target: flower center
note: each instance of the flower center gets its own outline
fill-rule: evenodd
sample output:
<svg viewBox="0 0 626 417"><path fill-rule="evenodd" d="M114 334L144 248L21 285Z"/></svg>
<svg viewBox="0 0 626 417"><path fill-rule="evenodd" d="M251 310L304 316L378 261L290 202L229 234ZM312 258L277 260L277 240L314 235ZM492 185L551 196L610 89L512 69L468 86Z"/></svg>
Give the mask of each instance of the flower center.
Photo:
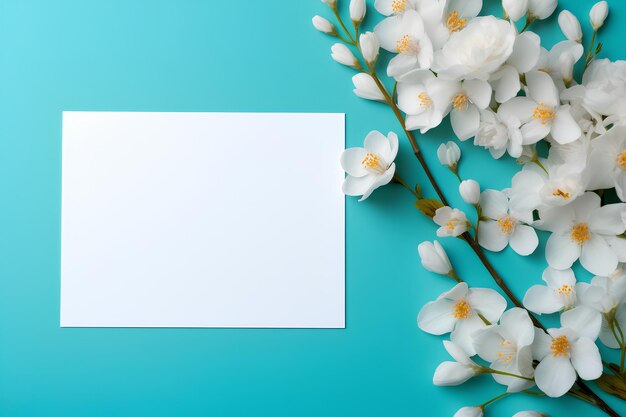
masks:
<svg viewBox="0 0 626 417"><path fill-rule="evenodd" d="M386 169L379 156L373 153L367 153L365 157L362 161L362 165L367 171L372 172L378 174L383 174L386 170Z"/></svg>
<svg viewBox="0 0 626 417"><path fill-rule="evenodd" d="M400 39L396 41L396 49L398 53L405 54L417 54L419 51L419 47L416 41L409 35L403 35Z"/></svg>
<svg viewBox="0 0 626 417"><path fill-rule="evenodd" d="M506 235L510 235L514 231L515 223L516 223L514 219L509 216L505 216L497 220L497 223L500 228L501 233L505 234Z"/></svg>
<svg viewBox="0 0 626 417"><path fill-rule="evenodd" d="M556 197L560 197L567 200L568 199L570 198L570 193L566 192L559 188L557 188L553 191L552 195Z"/></svg>
<svg viewBox="0 0 626 417"><path fill-rule="evenodd" d="M468 98L465 93L461 92L457 94L456 94L453 99L453 107L458 111L462 111L467 109L469 103Z"/></svg>
<svg viewBox="0 0 626 417"><path fill-rule="evenodd" d="M418 98L420 102L420 106L427 110L431 108L433 103L431 98L425 92L421 92L418 96Z"/></svg>
<svg viewBox="0 0 626 417"><path fill-rule="evenodd" d="M460 221L458 218L451 218L446 222L444 226L447 230L448 232L453 233Z"/></svg>
<svg viewBox="0 0 626 417"><path fill-rule="evenodd" d="M590 239L591 236L588 225L584 223L580 223L573 226L571 230L571 234L570 235L572 240L582 246L586 241Z"/></svg>
<svg viewBox="0 0 626 417"><path fill-rule="evenodd" d="M454 306L453 315L454 319L461 320L466 319L470 317L471 309L470 305L469 304L466 300L462 299L459 299Z"/></svg>
<svg viewBox="0 0 626 417"><path fill-rule="evenodd" d="M511 342L507 340L502 340L499 344L497 355L499 361L506 363L510 362L515 356L517 352L516 346Z"/></svg>
<svg viewBox="0 0 626 417"><path fill-rule="evenodd" d="M556 291L558 295L563 295L568 296L572 294L573 288L571 285L565 284L558 288L557 291Z"/></svg>
<svg viewBox="0 0 626 417"><path fill-rule="evenodd" d="M620 168L625 169L626 169L626 150L624 150L618 155L617 160L617 164Z"/></svg>
<svg viewBox="0 0 626 417"><path fill-rule="evenodd" d="M550 349L554 357L561 356L568 356L570 348L570 343L566 336L560 336L553 339L551 343Z"/></svg>
<svg viewBox="0 0 626 417"><path fill-rule="evenodd" d="M554 119L555 115L554 109L550 107L545 105L542 101L534 110L532 118L540 120L542 125L543 125L550 121Z"/></svg>
<svg viewBox="0 0 626 417"><path fill-rule="evenodd" d="M405 11L406 7L406 0L394 0L391 5L392 12L395 13L400 13Z"/></svg>
<svg viewBox="0 0 626 417"><path fill-rule="evenodd" d="M446 22L447 29L451 32L455 32L461 30L467 23L467 19L461 18L459 17L459 13L454 9L448 16Z"/></svg>

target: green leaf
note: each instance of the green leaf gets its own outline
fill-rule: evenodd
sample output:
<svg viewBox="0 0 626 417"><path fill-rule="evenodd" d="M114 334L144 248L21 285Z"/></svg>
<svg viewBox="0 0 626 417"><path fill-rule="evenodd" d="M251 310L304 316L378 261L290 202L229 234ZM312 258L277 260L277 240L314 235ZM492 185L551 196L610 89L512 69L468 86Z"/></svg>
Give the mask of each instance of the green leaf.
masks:
<svg viewBox="0 0 626 417"><path fill-rule="evenodd" d="M598 386L604 391L620 398L623 400L626 400L626 381L618 376L604 373L600 378L596 381Z"/></svg>
<svg viewBox="0 0 626 417"><path fill-rule="evenodd" d="M415 205L420 212L432 219L434 217L435 213L439 208L443 207L443 204L439 200L433 199L422 199L415 202Z"/></svg>

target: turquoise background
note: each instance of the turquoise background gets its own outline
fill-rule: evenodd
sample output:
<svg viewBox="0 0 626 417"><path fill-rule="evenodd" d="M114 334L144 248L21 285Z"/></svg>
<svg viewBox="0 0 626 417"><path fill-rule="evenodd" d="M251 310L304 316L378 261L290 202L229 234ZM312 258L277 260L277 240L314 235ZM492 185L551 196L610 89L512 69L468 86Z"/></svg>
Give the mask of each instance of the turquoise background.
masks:
<svg viewBox="0 0 626 417"><path fill-rule="evenodd" d="M61 110L346 112L348 146L358 146L369 130L400 130L388 108L353 96L350 79L352 71L333 62L328 55L333 40L313 30L309 19L316 14L331 15L319 0L210 1L190 0L0 0L0 416L15 417L305 416L451 416L460 406L480 403L503 390L486 376L457 389L435 387L430 383L436 364L448 358L440 339L418 331L415 318L420 306L451 286L451 282L421 269L416 252L417 243L434 237L435 226L416 211L407 192L395 184L377 191L366 203L347 200L347 328L343 330L169 329L60 329L59 322L60 190L61 182ZM469 143L461 144L465 154L460 173L478 180L486 187L505 187L517 168L511 159L496 161ZM557 416L602 416L593 407L570 398L551 400L515 396L494 404L491 414L505 417L524 409L536 409ZM542 246L535 255L522 259L508 250L490 257L520 297L529 285L539 282L545 263ZM466 208L456 193L456 180L436 162L435 148L453 136L447 123L418 140L453 203ZM491 285L485 270L460 241L443 240L460 274L475 285ZM626 3L611 0L612 19L600 37L605 43L604 56L622 57ZM426 183L404 140L398 162L399 171L410 181ZM548 45L562 39L554 19L533 25ZM569 0L560 2L585 20L592 1ZM626 403L608 397L609 402L626 415ZM485 0L489 9L501 14L497 0ZM378 17L370 16L365 25L371 29ZM253 178L240 189L256 185Z"/></svg>

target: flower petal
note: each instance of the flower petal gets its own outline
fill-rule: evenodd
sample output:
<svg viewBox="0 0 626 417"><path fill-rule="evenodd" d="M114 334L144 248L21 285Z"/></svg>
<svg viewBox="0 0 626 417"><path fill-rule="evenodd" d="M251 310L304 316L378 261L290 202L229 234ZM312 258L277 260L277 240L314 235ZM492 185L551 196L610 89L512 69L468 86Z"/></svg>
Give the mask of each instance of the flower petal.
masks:
<svg viewBox="0 0 626 417"><path fill-rule="evenodd" d="M347 149L342 153L340 161L343 170L347 172L350 176L355 177L363 177L368 175L368 171L364 167L362 163L366 156L368 152L365 148L360 148L356 147Z"/></svg>
<svg viewBox="0 0 626 417"><path fill-rule="evenodd" d="M560 356L554 356L550 353L540 362L535 371L535 380L538 388L550 397L560 397L567 393L574 383L576 379L576 373L574 368L568 357Z"/></svg>
<svg viewBox="0 0 626 417"><path fill-rule="evenodd" d="M480 318L476 314L472 314L469 318L458 320L456 325L450 336L450 340L457 344L465 351L472 356L476 354L473 344L473 334L478 330L486 326Z"/></svg>
<svg viewBox="0 0 626 417"><path fill-rule="evenodd" d="M575 261L581 256L581 247L573 241L568 235L553 233L549 238L546 244L546 259L551 267L557 269L565 269L570 268Z"/></svg>
<svg viewBox="0 0 626 417"><path fill-rule="evenodd" d="M590 339L585 337L581 337L571 346L571 361L579 376L585 380L594 380L600 377L603 369L599 350L596 344Z"/></svg>
<svg viewBox="0 0 626 417"><path fill-rule="evenodd" d="M504 216L508 213L509 206L508 197L502 192L497 190L487 189L482 192L479 203L481 207L483 216L496 220Z"/></svg>
<svg viewBox="0 0 626 417"><path fill-rule="evenodd" d="M618 263L618 258L605 239L599 235L591 234L590 239L583 245L580 257L580 263L585 269L593 274L601 276L607 276L617 269Z"/></svg>
<svg viewBox="0 0 626 417"><path fill-rule="evenodd" d="M550 75L542 71L531 71L526 74L526 80L530 96L536 103L540 103L543 105L555 108L559 106L559 94L553 80Z"/></svg>
<svg viewBox="0 0 626 417"><path fill-rule="evenodd" d="M480 221L480 224L478 238L479 244L486 249L493 252L500 252L509 244L509 235L502 233L501 229L497 221L491 220Z"/></svg>
<svg viewBox="0 0 626 417"><path fill-rule="evenodd" d="M459 140L464 141L475 136L479 129L480 123L480 114L478 109L474 104L469 104L465 110L455 110L451 112L450 117L452 128Z"/></svg>
<svg viewBox="0 0 626 417"><path fill-rule="evenodd" d="M530 311L539 314L551 314L561 310L564 308L563 302L561 300L556 294L554 290L542 285L535 285L530 287L526 293L523 300L523 305Z"/></svg>
<svg viewBox="0 0 626 417"><path fill-rule="evenodd" d="M518 224L510 238L509 244L515 252L522 256L527 256L533 253L537 247L539 242L537 234L534 228L522 224Z"/></svg>
<svg viewBox="0 0 626 417"><path fill-rule="evenodd" d="M571 114L568 106L563 106L558 109L552 124L551 131L552 137L560 144L565 144L570 143L580 138L582 134L581 128Z"/></svg>
<svg viewBox="0 0 626 417"><path fill-rule="evenodd" d="M391 155L391 146L389 140L381 132L374 130L369 133L366 137L364 141L364 148L370 152L372 152L378 155L384 159L386 163L390 163L393 161L389 159Z"/></svg>
<svg viewBox="0 0 626 417"><path fill-rule="evenodd" d="M497 291L487 288L473 288L468 291L467 299L471 307L480 313L490 322L494 323L498 321L506 308L507 304L506 300Z"/></svg>
<svg viewBox="0 0 626 417"><path fill-rule="evenodd" d="M601 326L601 315L598 311L586 306L578 306L561 314L561 325L573 330L580 336L595 340L599 334Z"/></svg>
<svg viewBox="0 0 626 417"><path fill-rule="evenodd" d="M440 364L435 371L433 379L433 384L437 386L453 386L460 385L476 375L473 367L457 362L446 361Z"/></svg>
<svg viewBox="0 0 626 417"><path fill-rule="evenodd" d="M440 299L426 304L419 313L417 318L418 326L424 332L436 335L440 335L448 333L454 329L456 321L452 314L454 305L454 301L447 299Z"/></svg>
<svg viewBox="0 0 626 417"><path fill-rule="evenodd" d="M376 175L367 175L363 177L359 177L347 176L344 181L342 187L343 193L349 196L361 196L365 194L373 185L376 181Z"/></svg>
<svg viewBox="0 0 626 417"><path fill-rule="evenodd" d="M471 102L475 104L478 108L483 109L487 108L489 105L491 100L492 90L491 85L487 81L475 79L476 80L468 80L463 83L463 88Z"/></svg>

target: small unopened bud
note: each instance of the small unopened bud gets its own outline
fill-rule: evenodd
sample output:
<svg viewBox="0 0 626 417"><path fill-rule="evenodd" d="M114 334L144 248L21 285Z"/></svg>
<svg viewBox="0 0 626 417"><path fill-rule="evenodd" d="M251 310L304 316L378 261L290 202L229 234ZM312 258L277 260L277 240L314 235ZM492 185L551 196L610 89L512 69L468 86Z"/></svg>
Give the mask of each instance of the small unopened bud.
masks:
<svg viewBox="0 0 626 417"><path fill-rule="evenodd" d="M564 52L559 58L559 64L561 75L566 87L570 86L573 80L573 74L574 66L576 61L574 55L569 52Z"/></svg>
<svg viewBox="0 0 626 417"><path fill-rule="evenodd" d="M312 22L315 28L319 31L327 34L334 35L336 34L336 29L332 23L326 19L318 15L317 15L313 17Z"/></svg>
<svg viewBox="0 0 626 417"><path fill-rule="evenodd" d="M366 7L365 0L351 0L349 7L350 17L353 22L356 27L363 21L366 11Z"/></svg>
<svg viewBox="0 0 626 417"><path fill-rule="evenodd" d="M359 36L361 37L359 40L363 57L368 64L368 65L372 65L376 62L379 55L379 51L380 47L379 41L375 33L371 32L367 32Z"/></svg>
<svg viewBox="0 0 626 417"><path fill-rule="evenodd" d="M339 63L356 69L360 67L360 65L357 59L346 45L339 43L335 43L331 48L331 57Z"/></svg>
<svg viewBox="0 0 626 417"><path fill-rule="evenodd" d="M558 21L561 30L568 40L577 42L581 44L582 38L582 31L580 23L576 17L568 10L564 10L559 14Z"/></svg>
<svg viewBox="0 0 626 417"><path fill-rule="evenodd" d="M467 203L473 205L477 205L480 199L480 185L475 180L469 179L461 182L459 186L459 192L463 200Z"/></svg>
<svg viewBox="0 0 626 417"><path fill-rule="evenodd" d="M502 5L505 12L511 21L515 22L519 20L527 13L528 9L528 0L502 0Z"/></svg>
<svg viewBox="0 0 626 417"><path fill-rule="evenodd" d="M609 10L608 9L608 3L605 1L600 1L593 6L590 12L590 21L595 32L601 27L602 27L608 15Z"/></svg>

